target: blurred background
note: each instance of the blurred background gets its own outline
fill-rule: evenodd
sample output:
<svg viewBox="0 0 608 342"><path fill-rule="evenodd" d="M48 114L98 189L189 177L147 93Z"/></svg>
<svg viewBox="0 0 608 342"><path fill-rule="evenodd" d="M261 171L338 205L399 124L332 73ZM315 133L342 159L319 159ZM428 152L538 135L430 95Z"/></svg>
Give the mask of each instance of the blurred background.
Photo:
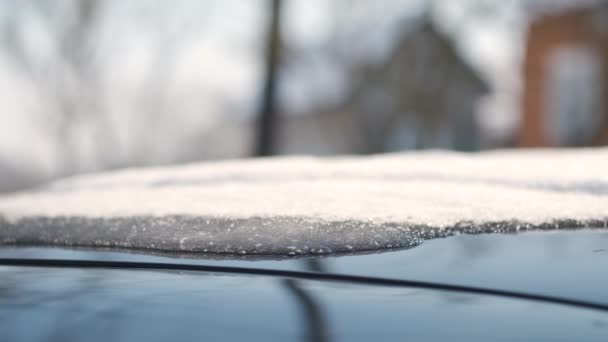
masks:
<svg viewBox="0 0 608 342"><path fill-rule="evenodd" d="M450 149L464 151L519 147L597 146L608 143L608 0L224 0L210 1L188 0L4 0L0 2L0 191L14 191L59 177L108 169L280 154L334 155L339 154L365 154L424 149Z"/></svg>

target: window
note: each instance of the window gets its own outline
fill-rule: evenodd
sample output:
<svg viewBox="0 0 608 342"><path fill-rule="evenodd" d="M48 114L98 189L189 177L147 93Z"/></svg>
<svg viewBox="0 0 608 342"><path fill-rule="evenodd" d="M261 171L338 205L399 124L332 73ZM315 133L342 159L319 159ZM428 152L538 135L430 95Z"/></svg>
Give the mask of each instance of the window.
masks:
<svg viewBox="0 0 608 342"><path fill-rule="evenodd" d="M557 49L550 57L547 64L547 73L545 88L546 92L545 97L547 111L544 118L546 134L558 146L573 146L590 144L600 124L602 83L601 82L601 65L599 56L592 48L580 46L582 47L570 47Z"/></svg>

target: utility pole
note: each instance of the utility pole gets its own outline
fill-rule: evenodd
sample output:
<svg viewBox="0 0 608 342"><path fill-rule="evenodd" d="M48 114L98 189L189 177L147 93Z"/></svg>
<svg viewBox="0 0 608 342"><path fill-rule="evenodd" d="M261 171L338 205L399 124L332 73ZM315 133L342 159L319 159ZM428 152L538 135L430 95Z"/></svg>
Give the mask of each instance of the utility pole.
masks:
<svg viewBox="0 0 608 342"><path fill-rule="evenodd" d="M281 29L280 25L282 0L268 0L270 18L268 27L265 63L265 75L259 111L257 118L257 128L254 154L257 156L268 156L273 154L275 149L277 116L277 105L276 97L278 81L278 70L280 62L281 38Z"/></svg>

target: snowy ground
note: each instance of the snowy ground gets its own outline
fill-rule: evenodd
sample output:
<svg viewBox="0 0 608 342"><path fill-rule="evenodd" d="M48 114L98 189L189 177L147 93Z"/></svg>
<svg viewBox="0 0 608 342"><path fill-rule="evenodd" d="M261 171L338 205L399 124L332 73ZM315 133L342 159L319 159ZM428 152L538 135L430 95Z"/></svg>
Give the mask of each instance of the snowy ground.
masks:
<svg viewBox="0 0 608 342"><path fill-rule="evenodd" d="M361 157L346 157L322 159L298 157L227 161L171 167L126 170L66 179L35 190L0 197L0 243L106 246L171 251L249 254L297 254L343 252L412 246L422 239L460 232L480 232L589 227L606 227L608 217L608 149L505 151L470 154L442 152L423 152Z"/></svg>

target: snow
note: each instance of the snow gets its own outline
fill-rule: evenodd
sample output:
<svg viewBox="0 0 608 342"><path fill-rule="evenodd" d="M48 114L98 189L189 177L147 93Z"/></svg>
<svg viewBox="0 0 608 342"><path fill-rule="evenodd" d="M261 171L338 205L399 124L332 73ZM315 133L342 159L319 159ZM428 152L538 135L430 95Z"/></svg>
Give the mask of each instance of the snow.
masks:
<svg viewBox="0 0 608 342"><path fill-rule="evenodd" d="M101 246L170 251L245 254L298 254L344 252L413 246L423 239L457 233L512 232L521 230L593 227L606 227L608 214L608 149L500 151L469 154L436 151L393 154L362 157L337 157L333 158L287 157L216 162L157 168L130 169L65 179L35 190L0 197L0 244L41 244L96 247Z"/></svg>

